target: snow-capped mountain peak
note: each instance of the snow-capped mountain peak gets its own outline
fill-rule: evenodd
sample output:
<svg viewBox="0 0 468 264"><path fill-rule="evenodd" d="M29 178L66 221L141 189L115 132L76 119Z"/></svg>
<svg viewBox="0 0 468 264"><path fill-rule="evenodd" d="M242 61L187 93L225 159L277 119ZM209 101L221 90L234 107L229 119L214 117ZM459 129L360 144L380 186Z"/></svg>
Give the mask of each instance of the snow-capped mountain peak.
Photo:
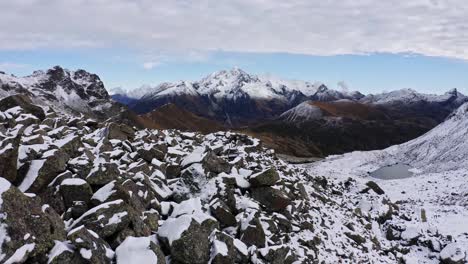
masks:
<svg viewBox="0 0 468 264"><path fill-rule="evenodd" d="M0 76L0 97L3 97L14 94L27 94L36 102L42 105L46 105L61 109L70 108L75 110L87 112L92 111L96 108L101 109L110 106L109 103L110 96L104 87L103 83L97 75L81 70L71 71L58 66L47 70L36 71L27 76L19 77L2 73Z"/></svg>

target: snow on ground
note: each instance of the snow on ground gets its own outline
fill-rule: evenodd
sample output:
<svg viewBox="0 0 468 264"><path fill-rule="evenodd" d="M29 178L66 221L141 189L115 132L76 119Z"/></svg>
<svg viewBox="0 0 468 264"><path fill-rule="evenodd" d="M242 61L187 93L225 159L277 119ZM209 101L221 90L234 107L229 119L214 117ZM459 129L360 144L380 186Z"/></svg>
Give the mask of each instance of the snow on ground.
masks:
<svg viewBox="0 0 468 264"><path fill-rule="evenodd" d="M412 223L419 228L428 230L433 228L443 235L450 235L463 247L468 249L468 146L468 104L465 104L443 123L421 137L401 145L393 146L382 151L354 152L336 156L331 156L322 161L305 165L311 173L331 178L346 179L350 177L359 182L375 181L384 191L386 195L412 218ZM389 180L370 178L369 173L383 166L391 165L397 163L405 163L412 167L413 176L409 178Z"/></svg>

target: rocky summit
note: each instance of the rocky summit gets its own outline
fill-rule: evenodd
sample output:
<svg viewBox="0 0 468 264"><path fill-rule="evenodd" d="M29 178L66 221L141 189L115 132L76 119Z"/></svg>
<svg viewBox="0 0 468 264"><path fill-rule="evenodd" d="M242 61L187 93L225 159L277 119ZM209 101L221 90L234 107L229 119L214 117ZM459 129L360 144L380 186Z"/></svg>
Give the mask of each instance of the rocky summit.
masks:
<svg viewBox="0 0 468 264"><path fill-rule="evenodd" d="M375 182L361 183L351 179L339 180L325 178L278 159L274 151L264 148L259 140L238 133L220 132L205 135L174 130L158 130L140 129L117 123L96 121L35 106L28 100L17 100L7 97L8 103L0 111L0 224L0 263L409 263L413 254L428 262L441 260L445 263L462 263L450 239L435 232L421 233L406 227L409 217L399 210L399 205L391 202Z"/></svg>

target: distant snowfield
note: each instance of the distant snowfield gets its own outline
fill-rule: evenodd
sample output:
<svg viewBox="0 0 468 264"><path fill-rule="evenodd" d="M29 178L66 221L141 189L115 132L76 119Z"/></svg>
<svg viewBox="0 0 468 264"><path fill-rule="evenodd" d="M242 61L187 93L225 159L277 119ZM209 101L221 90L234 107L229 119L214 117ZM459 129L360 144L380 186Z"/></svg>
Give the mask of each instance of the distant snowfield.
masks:
<svg viewBox="0 0 468 264"><path fill-rule="evenodd" d="M407 224L421 230L438 230L441 234L453 236L458 242L468 249L468 104L464 104L454 114L441 124L421 137L406 143L378 151L354 152L341 155L331 156L319 162L305 165L312 174L341 179L351 178L364 183L370 180L375 181L392 201L399 204L400 208L411 217L411 221ZM398 163L405 163L413 167L414 176L409 178L390 180L383 180L370 177L369 173L383 166L391 165ZM422 222L421 215L422 208L426 212L427 222Z"/></svg>

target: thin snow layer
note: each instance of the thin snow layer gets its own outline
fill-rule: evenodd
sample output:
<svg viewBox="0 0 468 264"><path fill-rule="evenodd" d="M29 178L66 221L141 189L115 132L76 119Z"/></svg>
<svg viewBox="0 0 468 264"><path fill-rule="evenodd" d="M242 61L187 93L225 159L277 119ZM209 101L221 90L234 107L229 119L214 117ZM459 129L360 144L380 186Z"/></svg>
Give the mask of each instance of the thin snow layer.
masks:
<svg viewBox="0 0 468 264"><path fill-rule="evenodd" d="M116 190L114 190L115 182L116 181L112 181L102 187L97 191L93 194L92 199L99 200L97 201L103 202L107 200L112 194L116 192Z"/></svg>
<svg viewBox="0 0 468 264"><path fill-rule="evenodd" d="M174 209L171 215L163 224L158 230L158 236L166 238L170 245L174 241L179 239L182 235L184 231L188 230L193 220L200 224L209 219L214 220L212 217L207 214L203 213L202 208L201 202L200 198L192 198L184 201L179 204L173 203Z"/></svg>
<svg viewBox="0 0 468 264"><path fill-rule="evenodd" d="M88 183L84 180L80 178L66 178L68 179L64 179L61 183L61 185L84 185Z"/></svg>
<svg viewBox="0 0 468 264"><path fill-rule="evenodd" d="M323 117L323 114L320 108L314 105L309 101L306 101L291 109L283 113L280 117L292 122L314 120L319 119Z"/></svg>
<svg viewBox="0 0 468 264"><path fill-rule="evenodd" d="M17 249L13 255L8 259L4 262L4 264L23 263L21 262L25 261L29 253L33 251L35 247L35 243L28 243L30 244L26 244Z"/></svg>
<svg viewBox="0 0 468 264"><path fill-rule="evenodd" d="M158 259L155 253L150 248L151 241L151 237L133 237L129 236L118 246L116 250L117 264L135 264L154 263L158 263Z"/></svg>
<svg viewBox="0 0 468 264"><path fill-rule="evenodd" d="M42 159L38 160L33 160L30 165L27 173L24 179L18 188L23 192L27 191L35 181L39 174L40 169L42 168L46 160L45 159Z"/></svg>
<svg viewBox="0 0 468 264"><path fill-rule="evenodd" d="M464 248L468 249L468 237L464 234L468 233L468 185L468 104L464 104L444 122L421 137L406 143L378 151L354 152L336 156L331 156L322 161L307 166L311 173L328 177L345 179L351 177L363 183L373 180L381 187L393 202L402 201L399 205L401 209L414 216L414 226L421 229L428 230L433 229L444 235L452 235ZM397 163L405 163L413 167L414 176L409 178L390 180L382 180L369 177L369 173L383 166L391 165ZM420 219L422 209L425 213L428 222L421 223Z"/></svg>
<svg viewBox="0 0 468 264"><path fill-rule="evenodd" d="M51 263L54 259L56 257L66 251L73 252L73 247L70 243L66 241L65 242L54 240L55 244L54 246L48 255L48 263Z"/></svg>
<svg viewBox="0 0 468 264"><path fill-rule="evenodd" d="M419 93L412 89L402 89L394 91L373 95L368 95L360 100L364 103L384 104L405 103L425 102L434 103L439 103L448 101L452 98L456 100L465 100L467 97L459 93L455 90L452 90L442 95L429 94L425 94Z"/></svg>

